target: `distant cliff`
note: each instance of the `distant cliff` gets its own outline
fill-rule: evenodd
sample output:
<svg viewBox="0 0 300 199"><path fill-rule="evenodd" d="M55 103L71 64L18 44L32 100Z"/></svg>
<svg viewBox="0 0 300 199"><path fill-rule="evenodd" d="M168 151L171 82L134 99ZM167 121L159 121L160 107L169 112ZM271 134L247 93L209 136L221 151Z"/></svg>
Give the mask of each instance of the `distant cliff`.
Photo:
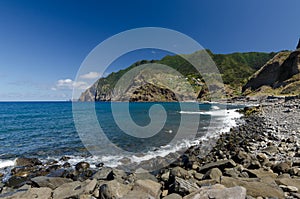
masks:
<svg viewBox="0 0 300 199"><path fill-rule="evenodd" d="M197 72L193 66L179 55L167 56L159 60L152 60L150 61L144 60L137 62L125 69L112 73L106 77L98 80L88 89L81 94L79 101L162 101L174 101L181 100L188 101L192 99L198 98L198 100L209 100L210 96L205 83L201 75ZM274 53L262 53L256 52L224 54L213 54L210 50L208 52L218 67L225 85L226 93L226 97L232 97L241 95L242 90L242 86L246 83L248 78L252 75L262 66L276 54ZM129 94L125 94L125 97L116 92L115 86L120 78L129 71L141 65L148 64L151 63L164 64L178 71L180 75L156 73L153 73L151 77L144 78L146 73L137 74L138 77L130 83L128 88L124 88ZM158 84L154 79L158 79L165 83L163 84ZM192 86L192 90L182 82L187 82ZM199 52L194 53L186 56L194 57ZM218 88L220 82L216 82L215 88ZM173 89L167 88L166 84L169 84ZM184 92L184 96L179 94Z"/></svg>
<svg viewBox="0 0 300 199"><path fill-rule="evenodd" d="M300 47L294 51L290 52L291 51L284 51L277 54L252 76L242 89L243 93L247 95L291 95L300 94Z"/></svg>

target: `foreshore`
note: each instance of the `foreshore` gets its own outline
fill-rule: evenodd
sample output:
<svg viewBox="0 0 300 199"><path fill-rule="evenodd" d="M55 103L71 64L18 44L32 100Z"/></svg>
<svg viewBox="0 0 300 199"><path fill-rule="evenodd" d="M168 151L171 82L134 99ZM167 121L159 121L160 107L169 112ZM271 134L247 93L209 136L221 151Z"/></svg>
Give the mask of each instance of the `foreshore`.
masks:
<svg viewBox="0 0 300 199"><path fill-rule="evenodd" d="M195 146L190 148L179 159L168 166L155 172L150 173L142 169L132 173L128 173L120 169L106 167L100 163L96 168L90 168L88 162L80 162L73 168L67 161L69 157L62 157L63 164L59 164L56 160L43 163L37 159L23 158L16 159L17 166L11 170L11 177L4 183L0 183L0 198L78 198L82 199L93 198L107 199L114 198L130 199L163 198L167 199L218 198L300 198L300 99L295 99L286 101L275 101L244 109L243 122L239 126L232 128L230 132L221 134L209 153L203 156L203 146ZM0 175L0 179L4 178Z"/></svg>

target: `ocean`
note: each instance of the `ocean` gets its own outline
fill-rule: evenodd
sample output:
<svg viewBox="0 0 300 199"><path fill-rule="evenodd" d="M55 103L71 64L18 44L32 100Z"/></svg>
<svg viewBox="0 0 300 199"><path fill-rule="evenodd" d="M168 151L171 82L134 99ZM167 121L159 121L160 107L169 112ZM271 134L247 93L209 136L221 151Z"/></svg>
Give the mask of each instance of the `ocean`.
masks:
<svg viewBox="0 0 300 199"><path fill-rule="evenodd" d="M13 166L14 160L18 157L36 157L42 160L54 159L58 160L63 156L68 156L72 158L68 161L73 165L80 161L88 161L92 166L102 161L106 166L116 166L122 164L124 158L128 158L133 162L138 162L159 156L164 157L170 153L187 148L213 136L217 136L221 132L229 131L230 127L235 126L235 120L241 116L235 111L244 106L236 105L229 105L213 103L204 103L196 104L197 110L187 108L183 110L179 103L174 102L158 103L143 102L143 103L102 102L90 103L92 102L81 103L77 102L72 105L72 102L0 102L0 169ZM125 123L129 116L124 113L129 110L130 118L135 124L141 127L146 126L152 122L156 125L155 118L161 116L161 113L154 110L150 114L149 111L153 105L159 105L165 112L166 120L163 125L155 135L151 136L137 137L125 132L120 128L115 120L123 118ZM106 142L97 137L101 137L97 129L91 128L89 122L93 121L90 117L89 107L94 107L97 119L97 125L101 126L105 139L114 146L126 152L124 153L117 153L109 147ZM79 133L77 126L79 122L73 119L77 117L80 112L80 117L85 118L87 131L82 133L83 124ZM176 136L176 133L183 128L184 130L182 136L177 138L176 142L172 142ZM135 132L134 126L126 125L125 130ZM195 125L195 120L191 117L199 118L196 131L191 127ZM195 103L185 103L186 107L192 106L195 107ZM113 113L112 108L113 103L117 109L117 113ZM120 117L113 115L118 113ZM157 125L161 123L159 119Z"/></svg>

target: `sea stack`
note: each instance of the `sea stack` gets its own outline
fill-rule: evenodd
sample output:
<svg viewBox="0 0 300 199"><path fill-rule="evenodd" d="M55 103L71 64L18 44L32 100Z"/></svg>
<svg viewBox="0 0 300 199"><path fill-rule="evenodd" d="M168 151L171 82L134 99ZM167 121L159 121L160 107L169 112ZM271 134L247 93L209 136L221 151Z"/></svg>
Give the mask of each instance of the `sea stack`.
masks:
<svg viewBox="0 0 300 199"><path fill-rule="evenodd" d="M296 49L300 49L300 37L298 43L298 44L296 48Z"/></svg>

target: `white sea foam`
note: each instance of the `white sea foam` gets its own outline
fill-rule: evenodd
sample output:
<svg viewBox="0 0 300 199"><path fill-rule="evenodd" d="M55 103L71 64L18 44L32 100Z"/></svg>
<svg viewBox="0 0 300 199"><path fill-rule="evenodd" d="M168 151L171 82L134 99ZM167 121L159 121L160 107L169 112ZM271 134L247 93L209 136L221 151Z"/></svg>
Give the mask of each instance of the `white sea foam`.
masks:
<svg viewBox="0 0 300 199"><path fill-rule="evenodd" d="M0 169L7 167L11 167L15 165L15 161L13 160L1 160L0 158Z"/></svg>
<svg viewBox="0 0 300 199"><path fill-rule="evenodd" d="M207 115L211 115L212 113L213 112L205 111L179 111L180 114L194 114Z"/></svg>
<svg viewBox="0 0 300 199"><path fill-rule="evenodd" d="M211 109L215 110L219 110L221 108L217 106L212 106Z"/></svg>
<svg viewBox="0 0 300 199"><path fill-rule="evenodd" d="M218 137L219 133L224 132L229 132L230 128L231 128L237 125L236 120L241 117L241 114L236 111L237 109L226 110L214 108L214 110L208 111L193 112L183 111L179 112L182 114L198 114L209 115L213 116L220 118L217 123L218 125L207 128L207 133L203 136L197 139L193 140L183 140L174 145L165 145L155 149L156 150L151 150L145 153L137 155L120 156L114 155L104 155L100 157L91 157L69 156L72 158L68 161L73 165L81 161L86 161L90 163L91 167L95 167L95 164L102 162L109 167L116 167L123 164L122 161L125 158L131 162L129 163L141 163L142 161L146 161L158 157L164 157L171 153L173 153L183 150L181 149L186 149L192 146L198 145L201 141L205 142L205 143L214 138Z"/></svg>

